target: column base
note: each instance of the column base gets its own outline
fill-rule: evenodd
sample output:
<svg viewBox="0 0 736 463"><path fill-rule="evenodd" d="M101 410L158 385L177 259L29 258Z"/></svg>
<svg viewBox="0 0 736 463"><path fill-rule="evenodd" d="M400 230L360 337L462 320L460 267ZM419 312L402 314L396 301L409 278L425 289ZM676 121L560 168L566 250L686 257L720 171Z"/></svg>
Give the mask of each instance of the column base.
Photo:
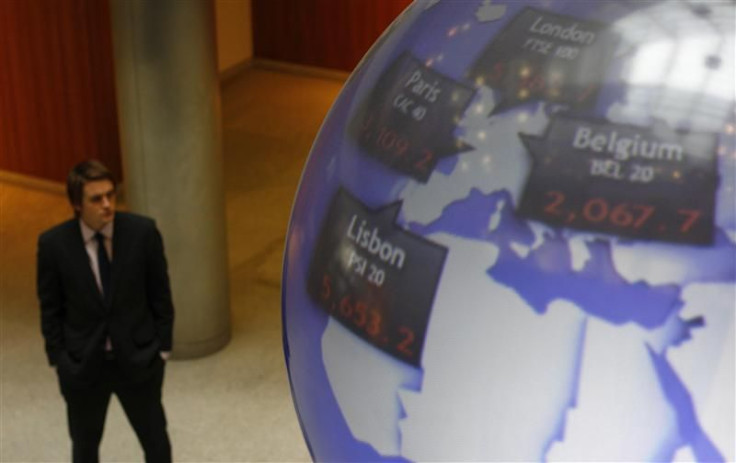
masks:
<svg viewBox="0 0 736 463"><path fill-rule="evenodd" d="M226 332L206 340L190 342L176 342L171 356L171 360L177 360L194 359L206 356L214 353L225 347L229 342L231 338L231 333L229 329Z"/></svg>

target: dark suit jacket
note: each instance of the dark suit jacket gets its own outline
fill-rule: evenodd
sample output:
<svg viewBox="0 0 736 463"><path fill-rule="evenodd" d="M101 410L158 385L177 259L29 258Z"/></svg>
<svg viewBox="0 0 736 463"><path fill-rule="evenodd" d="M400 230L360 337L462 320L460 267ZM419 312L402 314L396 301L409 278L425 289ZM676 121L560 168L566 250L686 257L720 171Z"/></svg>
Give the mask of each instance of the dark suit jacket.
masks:
<svg viewBox="0 0 736 463"><path fill-rule="evenodd" d="M41 234L38 241L37 268L37 287L41 310L41 323L49 364L57 366L60 376L76 381L87 382L96 378L105 357L104 346L106 338L110 338L116 360L124 374L132 380L146 377L146 373L158 359L160 351L170 351L172 346L173 308L162 239L152 219L129 213L117 212L114 220L110 302L104 302L97 286L84 245L78 219L69 220Z"/></svg>

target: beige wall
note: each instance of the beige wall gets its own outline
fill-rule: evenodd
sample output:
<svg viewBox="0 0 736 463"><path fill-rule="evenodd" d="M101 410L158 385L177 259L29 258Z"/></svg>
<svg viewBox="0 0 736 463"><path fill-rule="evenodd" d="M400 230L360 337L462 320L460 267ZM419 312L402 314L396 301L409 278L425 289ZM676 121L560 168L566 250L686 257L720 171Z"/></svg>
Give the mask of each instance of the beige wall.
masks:
<svg viewBox="0 0 736 463"><path fill-rule="evenodd" d="M252 58L253 54L253 47L251 11L251 0L215 0L218 61L218 70L222 72L232 68Z"/></svg>

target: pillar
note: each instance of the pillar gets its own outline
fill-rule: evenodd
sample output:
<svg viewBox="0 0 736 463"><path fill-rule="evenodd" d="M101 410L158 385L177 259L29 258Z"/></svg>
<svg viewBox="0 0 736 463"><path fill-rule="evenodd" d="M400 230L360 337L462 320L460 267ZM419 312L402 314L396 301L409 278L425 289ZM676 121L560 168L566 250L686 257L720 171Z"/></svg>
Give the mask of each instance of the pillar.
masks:
<svg viewBox="0 0 736 463"><path fill-rule="evenodd" d="M175 308L174 343L173 358L190 358L203 356L216 351L226 345L230 337L229 293L224 200L220 104L215 43L213 3L209 0L110 0L119 122L126 202L130 210L154 218L163 236Z"/></svg>

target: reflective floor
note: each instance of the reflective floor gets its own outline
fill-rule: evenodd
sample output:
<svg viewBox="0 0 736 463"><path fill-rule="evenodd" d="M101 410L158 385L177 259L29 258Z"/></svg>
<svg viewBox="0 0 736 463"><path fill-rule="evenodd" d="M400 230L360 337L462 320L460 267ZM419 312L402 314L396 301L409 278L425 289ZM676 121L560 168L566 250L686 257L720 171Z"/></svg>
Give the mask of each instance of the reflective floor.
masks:
<svg viewBox="0 0 736 463"><path fill-rule="evenodd" d="M280 277L283 246L292 201L307 153L325 115L343 84L339 81L250 68L222 87L226 197L233 340L220 352L201 359L168 363L163 394L176 462L287 462L310 461L291 400L281 346ZM35 294L35 244L39 232L70 217L71 212L60 184L42 188L7 179L0 181L0 462L69 462L70 449L64 407L54 372L47 366L40 333L39 311ZM137 441L118 403L113 399L108 415L101 451L102 462L143 461Z"/></svg>

